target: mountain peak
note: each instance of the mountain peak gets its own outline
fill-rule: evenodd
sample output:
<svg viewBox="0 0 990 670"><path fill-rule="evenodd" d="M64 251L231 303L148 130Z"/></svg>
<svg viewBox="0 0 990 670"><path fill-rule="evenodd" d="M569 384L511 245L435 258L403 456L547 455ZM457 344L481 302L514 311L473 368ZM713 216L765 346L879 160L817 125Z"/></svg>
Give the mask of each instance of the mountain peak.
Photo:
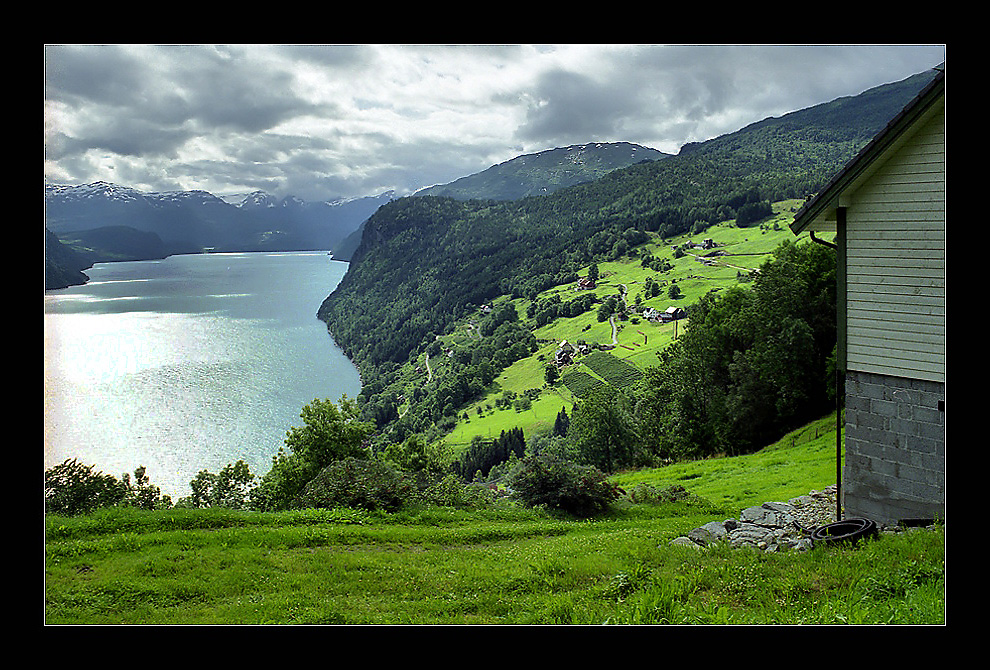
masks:
<svg viewBox="0 0 990 670"><path fill-rule="evenodd" d="M141 199L143 195L135 189L104 181L98 181L79 185L46 184L45 189L46 198L57 197L68 199L82 200L96 198L118 201L131 201Z"/></svg>
<svg viewBox="0 0 990 670"><path fill-rule="evenodd" d="M272 208L276 206L278 200L273 196L263 191L258 190L251 193L244 197L237 206L243 208L259 207Z"/></svg>
<svg viewBox="0 0 990 670"><path fill-rule="evenodd" d="M545 195L558 189L597 179L611 171L627 167L644 161L666 159L669 155L654 149L626 142L590 142L555 148L519 156L448 184L432 186L417 192L416 196L432 195L452 197L458 199L480 199L513 200L534 195Z"/></svg>

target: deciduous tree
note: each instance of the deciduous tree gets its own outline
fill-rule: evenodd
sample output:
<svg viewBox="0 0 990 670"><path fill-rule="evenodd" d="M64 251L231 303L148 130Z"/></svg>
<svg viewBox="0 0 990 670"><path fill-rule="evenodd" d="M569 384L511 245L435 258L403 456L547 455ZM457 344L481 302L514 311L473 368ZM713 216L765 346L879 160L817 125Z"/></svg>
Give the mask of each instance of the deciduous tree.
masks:
<svg viewBox="0 0 990 670"><path fill-rule="evenodd" d="M628 398L612 386L605 384L590 392L587 397L575 405L568 428L568 437L582 455L582 460L611 474L617 466L629 463L636 444L636 433L629 409Z"/></svg>
<svg viewBox="0 0 990 670"><path fill-rule="evenodd" d="M370 454L364 443L374 429L374 423L360 420L360 413L354 401L343 395L337 405L326 399L317 399L303 407L300 415L303 420L302 426L292 428L287 432L284 445L273 459L273 468L262 479L258 487L251 492L252 505L257 508L271 510L290 508L301 489L324 468L334 462L346 458L367 458Z"/></svg>

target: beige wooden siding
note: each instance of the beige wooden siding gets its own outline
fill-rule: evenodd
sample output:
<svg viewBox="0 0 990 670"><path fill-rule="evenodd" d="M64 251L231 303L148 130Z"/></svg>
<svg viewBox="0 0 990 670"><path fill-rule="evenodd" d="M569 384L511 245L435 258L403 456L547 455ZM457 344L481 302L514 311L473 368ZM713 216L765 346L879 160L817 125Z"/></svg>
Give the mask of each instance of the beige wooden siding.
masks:
<svg viewBox="0 0 990 670"><path fill-rule="evenodd" d="M849 197L847 213L847 369L944 382L945 348L945 213L944 112L927 121Z"/></svg>

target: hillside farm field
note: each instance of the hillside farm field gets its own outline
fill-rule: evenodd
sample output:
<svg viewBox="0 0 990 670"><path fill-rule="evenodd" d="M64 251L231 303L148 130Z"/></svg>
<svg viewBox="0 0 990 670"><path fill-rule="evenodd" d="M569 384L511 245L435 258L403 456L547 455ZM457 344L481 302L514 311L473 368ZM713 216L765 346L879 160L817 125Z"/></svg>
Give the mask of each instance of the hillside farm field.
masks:
<svg viewBox="0 0 990 670"><path fill-rule="evenodd" d="M485 396L461 411L456 424L445 440L456 452L467 447L475 436L490 439L511 428L521 427L527 437L552 427L555 416L562 409L570 413L575 401L602 383L611 383L620 388L633 384L646 369L659 363L658 354L678 337L689 324L685 319L665 323L634 316L624 321L616 319L614 340L612 322L598 320L595 308L575 317L560 317L533 330L540 345L536 352L505 369ZM649 308L662 312L673 306L685 308L712 290L720 290L746 281L782 242L796 240L788 226L803 201L789 200L773 204L774 216L750 227L738 228L733 221L724 221L698 234L678 236L664 243L656 237L632 251L628 257L598 265L600 279L594 289L580 289L575 285L556 286L538 295L532 302L555 299L566 302L592 291L599 300L622 294L630 306L643 291L648 278L664 284L660 295L639 298L640 311ZM560 380L547 386L543 374L562 342L608 348L575 358L574 363L560 369ZM495 398L507 390L520 394L529 389L540 389L540 395L529 410L496 407ZM452 349L477 336L477 330L468 322L441 339ZM639 259L644 255L669 261L671 269L663 273L649 269ZM512 301L523 321L531 301L520 299ZM672 300L667 294L671 283L676 283L682 297ZM703 241L710 238L716 245L711 249L701 249ZM695 244L681 255L674 248Z"/></svg>

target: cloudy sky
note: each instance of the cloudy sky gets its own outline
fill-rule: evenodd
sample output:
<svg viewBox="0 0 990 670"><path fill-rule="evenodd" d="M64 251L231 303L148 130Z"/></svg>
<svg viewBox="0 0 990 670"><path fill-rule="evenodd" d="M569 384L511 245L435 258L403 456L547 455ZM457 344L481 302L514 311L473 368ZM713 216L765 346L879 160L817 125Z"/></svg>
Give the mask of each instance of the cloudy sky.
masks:
<svg viewBox="0 0 990 670"><path fill-rule="evenodd" d="M45 50L45 182L75 184L104 180L148 191L204 189L220 196L259 190L313 200L355 197L394 190L401 196L431 184L446 183L522 154L591 141L628 141L675 154L685 142L706 140L758 121L898 80L940 64L945 58L945 46L680 46L576 45L353 45L349 46L261 45L46 45Z"/></svg>

